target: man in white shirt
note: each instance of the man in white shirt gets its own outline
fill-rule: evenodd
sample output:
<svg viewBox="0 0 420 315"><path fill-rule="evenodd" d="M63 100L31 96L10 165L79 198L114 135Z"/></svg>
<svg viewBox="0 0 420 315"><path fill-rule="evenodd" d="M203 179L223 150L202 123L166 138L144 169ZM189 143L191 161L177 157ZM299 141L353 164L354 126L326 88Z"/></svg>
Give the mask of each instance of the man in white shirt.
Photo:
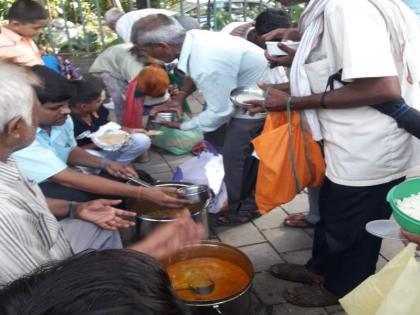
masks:
<svg viewBox="0 0 420 315"><path fill-rule="evenodd" d="M374 272L382 241L364 231L366 223L379 219L389 219L392 210L386 200L386 195L391 188L403 180L410 167L419 164L415 152L417 141L403 129L399 128L395 120L370 106L397 101L403 98L412 107L420 108L419 70L420 66L411 56L419 55L419 37L416 18L412 12L398 0L311 0L303 14L300 23L303 36L293 61L291 72L291 97L284 91L271 89L266 98L265 107L269 110L284 110L286 103L290 103L294 110L303 110L309 127L315 140L323 139L326 164L326 179L320 194L321 221L316 225L312 257L306 266L283 264L274 265L270 270L272 274L280 278L314 285L287 290L286 298L289 302L303 306L324 306L337 303L337 298L344 296ZM341 79L349 84L343 85L336 82L333 90L326 90L328 78L342 69ZM262 109L260 103L255 110Z"/></svg>
<svg viewBox="0 0 420 315"><path fill-rule="evenodd" d="M235 109L230 100L230 93L235 87L255 85L260 79L269 82L283 82L287 81L284 71L277 72L277 78L273 78L261 48L241 38L225 34L200 30L193 30L186 32L173 18L158 14L149 16L138 21L133 27L132 39L134 45L142 48L146 53L155 58L168 62L179 58L178 68L191 78L197 88L203 95L207 105L203 111L188 122L167 124L168 126L185 130L197 128L207 134L217 133L227 127L222 151L225 170L225 182L227 187L229 208L232 214L241 210L245 213L256 209L255 201L252 196L241 197L241 189L245 160L252 152L250 145L251 140L258 135L264 125L265 113L251 117L245 114L239 109ZM184 99L190 92L183 87L179 95ZM244 220L249 220L250 216L244 215Z"/></svg>

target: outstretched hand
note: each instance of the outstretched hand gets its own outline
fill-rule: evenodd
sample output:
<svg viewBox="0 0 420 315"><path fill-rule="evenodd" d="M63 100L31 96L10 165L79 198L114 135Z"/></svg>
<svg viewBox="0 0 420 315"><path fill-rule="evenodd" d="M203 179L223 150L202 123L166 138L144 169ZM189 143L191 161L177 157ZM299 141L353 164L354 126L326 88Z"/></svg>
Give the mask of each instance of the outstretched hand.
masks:
<svg viewBox="0 0 420 315"><path fill-rule="evenodd" d="M258 113L268 111L282 111L286 110L287 101L290 95L282 90L277 88L273 85L261 83L258 83L258 85L264 92L265 97L264 100L251 100L246 102L252 106L252 108L248 109L247 112L249 115L253 116Z"/></svg>

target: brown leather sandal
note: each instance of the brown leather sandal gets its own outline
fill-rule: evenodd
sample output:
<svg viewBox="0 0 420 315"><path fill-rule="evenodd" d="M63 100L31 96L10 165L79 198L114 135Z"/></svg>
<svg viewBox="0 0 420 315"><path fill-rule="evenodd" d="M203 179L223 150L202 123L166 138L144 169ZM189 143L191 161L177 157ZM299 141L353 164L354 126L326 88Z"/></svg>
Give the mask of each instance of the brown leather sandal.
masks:
<svg viewBox="0 0 420 315"><path fill-rule="evenodd" d="M303 265L283 263L279 263L281 264L276 264L271 266L267 271L274 277L288 281L296 282L310 285L315 284L319 284L323 283L324 279L323 275L319 275L310 271Z"/></svg>
<svg viewBox="0 0 420 315"><path fill-rule="evenodd" d="M287 227L296 228L313 228L314 226L315 225L306 220L306 214L294 214L296 215L291 215L286 218L283 222L283 225Z"/></svg>
<svg viewBox="0 0 420 315"><path fill-rule="evenodd" d="M313 285L311 286L305 286L294 288L287 289L284 293L284 297L286 301L292 304L303 307L322 307L334 305L338 304L338 298L322 286L318 285Z"/></svg>

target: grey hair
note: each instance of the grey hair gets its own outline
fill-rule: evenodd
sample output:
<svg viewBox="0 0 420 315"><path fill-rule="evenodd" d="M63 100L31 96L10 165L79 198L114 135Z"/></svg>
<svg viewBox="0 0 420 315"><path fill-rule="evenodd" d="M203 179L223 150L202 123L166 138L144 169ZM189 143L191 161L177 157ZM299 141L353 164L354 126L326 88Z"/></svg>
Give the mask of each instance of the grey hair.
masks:
<svg viewBox="0 0 420 315"><path fill-rule="evenodd" d="M8 62L0 61L0 132L3 132L7 124L13 119L20 116L30 125L32 124L32 113L35 96L34 87L42 85L36 75L24 68Z"/></svg>
<svg viewBox="0 0 420 315"><path fill-rule="evenodd" d="M179 22L172 17L161 14L153 14L140 19L133 25L131 35L131 41L136 45L142 47L149 46L153 46L159 43L166 43L169 45L182 45L186 34L185 30Z"/></svg>
<svg viewBox="0 0 420 315"><path fill-rule="evenodd" d="M124 15L124 13L121 9L114 7L105 12L104 16L105 22L109 25L116 23L120 17Z"/></svg>

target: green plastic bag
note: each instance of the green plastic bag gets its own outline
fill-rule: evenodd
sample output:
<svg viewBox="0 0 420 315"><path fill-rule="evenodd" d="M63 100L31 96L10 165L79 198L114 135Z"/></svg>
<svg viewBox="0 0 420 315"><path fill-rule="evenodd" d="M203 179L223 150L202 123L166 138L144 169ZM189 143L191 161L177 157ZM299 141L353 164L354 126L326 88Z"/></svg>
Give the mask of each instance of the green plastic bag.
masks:
<svg viewBox="0 0 420 315"><path fill-rule="evenodd" d="M185 131L179 129L175 129L161 126L160 130L164 134L158 136L152 137L152 144L171 153L175 155L181 155L189 153L194 146L198 143L204 139L203 134L200 130L196 129ZM183 121L189 121L190 117L184 113L183 116Z"/></svg>

